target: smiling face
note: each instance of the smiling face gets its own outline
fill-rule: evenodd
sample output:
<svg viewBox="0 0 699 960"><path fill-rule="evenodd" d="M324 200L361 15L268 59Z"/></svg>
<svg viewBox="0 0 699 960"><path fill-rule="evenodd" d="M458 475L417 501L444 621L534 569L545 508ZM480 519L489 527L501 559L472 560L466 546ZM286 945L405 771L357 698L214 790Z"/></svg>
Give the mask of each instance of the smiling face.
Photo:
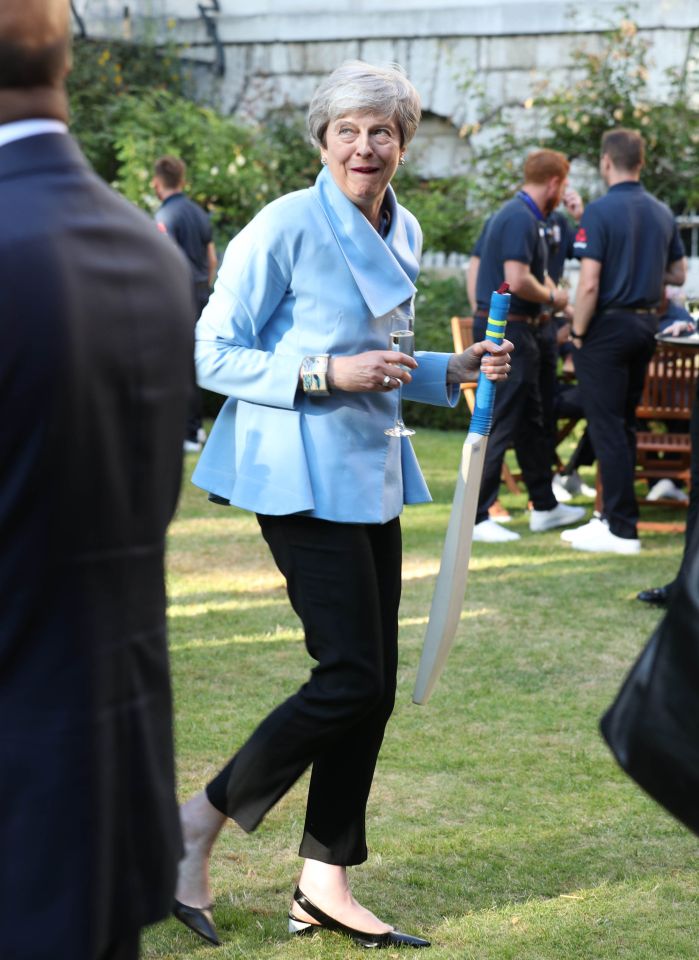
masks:
<svg viewBox="0 0 699 960"><path fill-rule="evenodd" d="M360 208L374 226L378 226L379 213L386 189L396 170L403 152L400 127L396 120L371 113L349 114L332 121L328 125L322 155L335 182L341 191Z"/></svg>

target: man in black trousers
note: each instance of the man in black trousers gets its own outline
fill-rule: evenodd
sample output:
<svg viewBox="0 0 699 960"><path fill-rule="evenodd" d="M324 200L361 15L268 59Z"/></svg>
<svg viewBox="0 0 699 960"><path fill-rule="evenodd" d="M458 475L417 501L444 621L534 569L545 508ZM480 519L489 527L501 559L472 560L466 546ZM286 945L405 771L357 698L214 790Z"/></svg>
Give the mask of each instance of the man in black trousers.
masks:
<svg viewBox="0 0 699 960"><path fill-rule="evenodd" d="M162 203L155 216L159 229L177 243L187 259L190 270L195 300L195 311L192 319L194 325L208 302L210 289L216 275L218 264L211 223L207 214L185 194L186 164L178 157L166 155L159 158L155 164L152 185ZM202 395L193 374L191 396L184 447L185 452L199 452L206 437L202 423Z"/></svg>
<svg viewBox="0 0 699 960"><path fill-rule="evenodd" d="M490 220L483 236L475 291L477 306L474 316L474 339L481 340L484 336L491 292L507 280L512 295L505 336L515 344L515 356L511 376L497 387L491 433L487 448L473 539L482 542L505 542L519 539L519 534L506 529L489 517L489 510L497 498L503 461L507 447L513 445L532 504L529 523L531 532L542 532L577 522L584 516L584 508L558 503L552 489L551 439L546 425L542 394L542 369L548 361L550 340L548 328L552 313L565 309L568 294L553 283L548 273L547 219L561 201L567 182L569 163L563 154L550 150L537 150L525 159L523 187Z"/></svg>
<svg viewBox="0 0 699 960"><path fill-rule="evenodd" d="M0 463L0 956L9 960L135 960L141 928L169 914L181 844L175 794L163 565L164 535L178 496L192 354L191 289L185 262L150 219L112 192L92 171L66 128L68 109L64 83L70 59L70 0L2 0L0 11Z"/></svg>
<svg viewBox="0 0 699 960"><path fill-rule="evenodd" d="M586 207L574 246L582 261L570 337L575 348L574 362L591 440L600 466L604 503L603 515L578 528L564 532L560 537L578 551L635 554L642 548L637 534L638 508L634 489L636 420L634 413L642 392L647 365L655 349L660 304L666 284L682 286L685 278L685 254L671 210L643 189L640 180L644 159L644 140L638 132L621 128L606 132L602 138L600 172L610 191Z"/></svg>

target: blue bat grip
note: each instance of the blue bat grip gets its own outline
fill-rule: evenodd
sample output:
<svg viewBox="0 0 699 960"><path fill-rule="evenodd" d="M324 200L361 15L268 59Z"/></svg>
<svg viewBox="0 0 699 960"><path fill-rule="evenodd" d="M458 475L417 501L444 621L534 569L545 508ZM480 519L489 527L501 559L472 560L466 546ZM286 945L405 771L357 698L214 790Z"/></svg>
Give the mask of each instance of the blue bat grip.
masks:
<svg viewBox="0 0 699 960"><path fill-rule="evenodd" d="M495 391L495 383L480 375L478 383L475 400L475 406L472 416L469 432L485 437L489 435L492 424L493 410ZM486 330L485 339L500 344L504 338L507 315L509 311L510 293L500 294L494 291L491 296L490 307Z"/></svg>

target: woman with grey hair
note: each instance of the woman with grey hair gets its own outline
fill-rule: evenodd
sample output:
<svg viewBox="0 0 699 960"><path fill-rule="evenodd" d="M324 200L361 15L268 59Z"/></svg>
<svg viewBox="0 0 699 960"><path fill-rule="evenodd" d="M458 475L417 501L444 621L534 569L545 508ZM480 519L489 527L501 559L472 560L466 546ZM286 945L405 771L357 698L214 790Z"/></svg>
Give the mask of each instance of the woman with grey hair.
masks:
<svg viewBox="0 0 699 960"><path fill-rule="evenodd" d="M212 296L197 326L196 362L200 386L228 395L193 476L215 501L254 511L304 629L306 646L315 663L305 684L265 718L211 783L180 808L185 845L174 914L208 941L219 943L210 908L207 858L226 817L250 832L305 771L311 768L305 827L300 850L304 862L289 916L290 933L305 933L324 928L345 934L366 947L430 946L427 940L400 933L353 899L346 868L366 860L365 811L379 749L394 704L401 569L400 515L403 505L431 499L407 436L394 436L400 386L409 399L454 406L461 382L475 379L479 371L496 382L507 377L510 344L497 348L477 344L460 355L392 352L389 336L399 323L410 321L422 239L416 218L399 205L389 184L415 131L420 113L418 94L399 68L379 68L357 61L344 64L321 84L309 108L309 127L324 166L314 186L272 202L229 244Z"/></svg>

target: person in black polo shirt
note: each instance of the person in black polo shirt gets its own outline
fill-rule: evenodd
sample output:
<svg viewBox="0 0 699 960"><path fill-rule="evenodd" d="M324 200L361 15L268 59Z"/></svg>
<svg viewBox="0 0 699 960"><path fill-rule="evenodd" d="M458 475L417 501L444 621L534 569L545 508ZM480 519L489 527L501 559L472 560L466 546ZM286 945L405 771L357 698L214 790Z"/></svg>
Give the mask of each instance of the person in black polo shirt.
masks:
<svg viewBox="0 0 699 960"><path fill-rule="evenodd" d="M550 442L544 426L540 378L541 364L550 338L544 328L552 313L567 306L567 293L554 285L547 273L548 252L546 218L560 203L567 180L569 163L563 154L549 150L540 150L528 155L524 167L525 182L522 189L491 218L480 245L480 260L475 290L477 306L474 316L474 338L483 340L491 291L507 280L512 296L505 336L516 345L510 378L496 390L493 424L487 449L473 539L484 542L501 542L519 539L519 535L488 518L488 510L497 497L504 454L508 446L513 445L533 507L530 517L530 530L538 532L573 523L583 518L584 509L557 503L553 493Z"/></svg>
<svg viewBox="0 0 699 960"><path fill-rule="evenodd" d="M155 164L152 185L162 204L155 214L155 218L162 232L166 233L179 245L189 262L197 307L197 315L192 319L195 324L208 301L210 288L217 271L217 256L212 237L211 223L206 213L184 194L186 168L182 159L167 155L159 158ZM192 397L187 424L187 430L184 448L186 452L198 452L205 437L202 426L202 410L201 393L196 384L193 373Z"/></svg>
<svg viewBox="0 0 699 960"><path fill-rule="evenodd" d="M588 426L601 473L604 503L603 516L561 536L577 550L636 554L641 546L637 531L638 508L634 490L635 459L635 411L642 389L647 365L654 351L659 308L665 283L681 285L685 278L684 251L671 210L644 190L639 180L644 160L644 140L638 132L621 128L606 132L602 138L600 172L610 191L586 207L574 245L582 258L571 335L575 350L575 367Z"/></svg>

